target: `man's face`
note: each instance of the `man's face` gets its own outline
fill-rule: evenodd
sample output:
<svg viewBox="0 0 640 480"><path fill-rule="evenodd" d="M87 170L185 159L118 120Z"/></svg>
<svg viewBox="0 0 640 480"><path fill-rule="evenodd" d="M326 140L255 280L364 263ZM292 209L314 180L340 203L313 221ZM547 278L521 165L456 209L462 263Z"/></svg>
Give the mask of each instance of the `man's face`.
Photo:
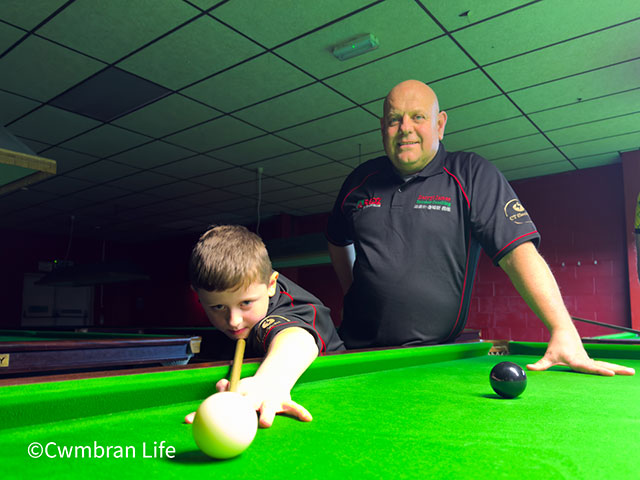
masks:
<svg viewBox="0 0 640 480"><path fill-rule="evenodd" d="M196 290L201 304L210 322L227 336L234 340L242 338L246 339L252 327L266 316L269 304L269 298L275 295L278 273L274 272L271 277L268 285L263 283L255 282L249 286L233 290L218 291Z"/></svg>
<svg viewBox="0 0 640 480"><path fill-rule="evenodd" d="M439 142L443 138L446 121L446 112L438 112L437 99L431 90L423 84L416 85L406 82L394 88L387 98L384 115L381 121L381 125L385 150L393 165L399 173L406 175L416 173L423 169L435 156L438 150Z"/></svg>

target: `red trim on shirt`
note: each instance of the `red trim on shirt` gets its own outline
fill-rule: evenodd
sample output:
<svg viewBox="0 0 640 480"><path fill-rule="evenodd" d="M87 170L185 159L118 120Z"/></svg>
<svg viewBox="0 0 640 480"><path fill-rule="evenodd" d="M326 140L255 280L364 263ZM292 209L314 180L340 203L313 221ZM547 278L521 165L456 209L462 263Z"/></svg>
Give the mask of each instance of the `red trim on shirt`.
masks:
<svg viewBox="0 0 640 480"><path fill-rule="evenodd" d="M467 283L469 272L470 249L471 235L472 237L470 230L467 237L469 238L466 250L466 259L464 279L463 281L461 298L458 312L456 320L452 328L450 333L445 340L449 340L452 334L456 329L460 321L461 314L465 298L466 283ZM463 194L466 201L469 209L470 209L470 201L461 183L457 177L453 174L445 167L443 165L443 168L447 174L449 174L456 182L458 186Z"/></svg>
<svg viewBox="0 0 640 480"><path fill-rule="evenodd" d="M468 207L470 208L470 202L468 197L461 184L461 183L458 178L454 175L445 167L442 168L457 182L457 183L465 198L467 202Z"/></svg>
<svg viewBox="0 0 640 480"><path fill-rule="evenodd" d="M466 285L469 273L470 246L471 238L471 232L469 232L469 238L467 246L467 250L464 279L463 282L461 298L458 312L456 320L451 330L451 333L446 337L445 341L450 340L451 336L456 329L460 321L461 315L462 310L465 298L465 293Z"/></svg>
<svg viewBox="0 0 640 480"><path fill-rule="evenodd" d="M318 331L315 326L317 315L317 310L314 304L308 303L312 308L314 313L313 320L311 325L321 343L321 348L319 353L322 353L326 351L326 345L322 337ZM263 343L263 347L265 351L267 350L266 343L272 329L278 325L274 325L269 329L265 335ZM285 291L281 290L280 293L288 296L291 301L291 307L294 307L294 300L291 294ZM306 324L306 322L300 321L290 321L290 323Z"/></svg>
<svg viewBox="0 0 640 480"><path fill-rule="evenodd" d="M516 238L503 247L501 250L496 253L492 259L493 260L499 256L505 249L515 242L527 236L532 235L538 233L537 229L536 231L531 232L520 236Z"/></svg>
<svg viewBox="0 0 640 480"><path fill-rule="evenodd" d="M281 291L281 293L286 295L290 298L291 302L291 307L294 307L294 300L292 296L288 293L284 291Z"/></svg>
<svg viewBox="0 0 640 480"><path fill-rule="evenodd" d="M378 173L379 173L379 171L375 171L366 176L359 185L355 187L345 195L340 208L343 212L344 204L349 195L359 188L366 182L369 177Z"/></svg>

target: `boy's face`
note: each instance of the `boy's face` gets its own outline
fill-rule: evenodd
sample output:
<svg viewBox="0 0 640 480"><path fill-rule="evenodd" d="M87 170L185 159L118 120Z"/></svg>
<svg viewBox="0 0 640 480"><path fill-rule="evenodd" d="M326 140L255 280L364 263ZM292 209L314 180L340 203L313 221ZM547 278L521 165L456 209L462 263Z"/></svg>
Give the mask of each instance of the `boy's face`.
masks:
<svg viewBox="0 0 640 480"><path fill-rule="evenodd" d="M273 272L267 285L263 283L255 282L245 288L243 287L235 290L217 291L211 292L197 288L196 292L210 322L231 339L236 340L241 338L246 339L252 327L266 316L268 310L269 298L275 295L278 272Z"/></svg>

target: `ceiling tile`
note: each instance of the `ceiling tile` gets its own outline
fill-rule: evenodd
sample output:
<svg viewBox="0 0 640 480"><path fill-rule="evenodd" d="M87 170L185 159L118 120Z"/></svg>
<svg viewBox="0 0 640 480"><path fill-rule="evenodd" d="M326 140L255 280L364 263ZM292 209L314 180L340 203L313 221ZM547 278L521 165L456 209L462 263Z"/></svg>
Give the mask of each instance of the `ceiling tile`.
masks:
<svg viewBox="0 0 640 480"><path fill-rule="evenodd" d="M525 137L474 148L474 152L484 157L489 160L494 161L501 158L514 156L523 153L535 152L539 150L545 150L554 146L541 134L536 134ZM445 137L445 146L447 145Z"/></svg>
<svg viewBox="0 0 640 480"><path fill-rule="evenodd" d="M70 212L75 212L79 210L87 205L87 199L78 197L79 196L68 195L51 200L47 202L47 208L58 210L62 213L72 211ZM75 234L77 231L74 227Z"/></svg>
<svg viewBox="0 0 640 480"><path fill-rule="evenodd" d="M80 198L96 202L109 200L127 195L131 192L130 191L112 186L113 185L100 185L79 192L75 194Z"/></svg>
<svg viewBox="0 0 640 480"><path fill-rule="evenodd" d="M181 91L183 94L226 112L230 112L300 87L314 81L312 78L293 66L270 53L266 53L202 81ZM261 79L257 83L256 79Z"/></svg>
<svg viewBox="0 0 640 480"><path fill-rule="evenodd" d="M92 156L57 147L54 147L43 152L41 155L47 158L55 160L57 165L57 174L59 175L84 166L88 164L96 162L96 158Z"/></svg>
<svg viewBox="0 0 640 480"><path fill-rule="evenodd" d="M3 0L0 15L1 19L18 26L27 30L31 30L62 6L68 0L32 0L25 2L22 0Z"/></svg>
<svg viewBox="0 0 640 480"><path fill-rule="evenodd" d="M39 191L27 188L28 189L15 191L7 195L2 197L3 202L0 202L0 213L14 212L30 206L45 204L50 200L57 198L57 195L43 191Z"/></svg>
<svg viewBox="0 0 640 480"><path fill-rule="evenodd" d="M229 116L225 116L191 128L182 132L166 137L166 141L176 144L197 152L202 153L252 138L263 135L263 132L241 121Z"/></svg>
<svg viewBox="0 0 640 480"><path fill-rule="evenodd" d="M0 59L0 70L4 73L0 77L0 88L38 100L46 101L69 88L105 66L101 63L34 36L31 36Z"/></svg>
<svg viewBox="0 0 640 480"><path fill-rule="evenodd" d="M259 190L257 178L250 181L234 185L225 189L230 192L240 196L254 196L257 200ZM261 180L261 190L263 195L269 192L285 189L292 186L288 183L280 180L276 178L268 177Z"/></svg>
<svg viewBox="0 0 640 480"><path fill-rule="evenodd" d="M123 210L127 210L159 202L157 197L147 193L132 193L122 197L118 199L114 206L118 208L122 208Z"/></svg>
<svg viewBox="0 0 640 480"><path fill-rule="evenodd" d="M161 185L175 182L174 178L164 175L149 171L144 171L121 178L110 183L109 185L133 191L142 191L153 194L153 189Z"/></svg>
<svg viewBox="0 0 640 480"><path fill-rule="evenodd" d="M486 67L487 73L506 91L526 87L593 69L637 58L638 53L635 46L640 35L640 20L606 30L517 57Z"/></svg>
<svg viewBox="0 0 640 480"><path fill-rule="evenodd" d="M480 70L476 69L462 74L431 83L429 84L437 94L441 110L446 110L480 100L494 97L501 93L499 89Z"/></svg>
<svg viewBox="0 0 640 480"><path fill-rule="evenodd" d="M288 187L285 189L263 193L262 197L264 201L273 203L278 202L288 202L294 199L297 206L304 206L305 200L309 197L316 197L319 195L307 188L297 186L295 187Z"/></svg>
<svg viewBox="0 0 640 480"><path fill-rule="evenodd" d="M245 141L235 145L221 149L216 150L212 153L215 157L226 161L235 165L243 165L256 162L263 159L273 157L300 149L291 143L271 135L266 135L254 139Z"/></svg>
<svg viewBox="0 0 640 480"><path fill-rule="evenodd" d="M538 131L524 116L500 121L481 126L468 129L447 135L445 133L445 143L449 151L466 150L474 150L478 147L503 141L536 134Z"/></svg>
<svg viewBox="0 0 640 480"><path fill-rule="evenodd" d="M345 19L295 41L275 50L275 52L318 78L324 78L415 45L443 34L441 30L414 0L386 0ZM341 62L332 53L333 48L368 33L372 33L378 38L380 45L377 49ZM403 35L398 35L398 25L402 25Z"/></svg>
<svg viewBox="0 0 640 480"><path fill-rule="evenodd" d="M380 130L379 128L369 132L329 143L313 148L313 150L334 160L341 160L366 157L381 152L383 149L382 139Z"/></svg>
<svg viewBox="0 0 640 480"><path fill-rule="evenodd" d="M209 210L211 204L232 199L233 198L237 198L237 196L231 193L221 189L217 189L209 188L209 189L185 196L180 199L194 205L200 205Z"/></svg>
<svg viewBox="0 0 640 480"><path fill-rule="evenodd" d="M453 108L447 110L448 118L447 117L446 132L450 135L457 131L462 130L520 116L521 114L509 99L504 96L498 96L492 98L476 102L459 107Z"/></svg>
<svg viewBox="0 0 640 480"><path fill-rule="evenodd" d="M201 12L183 2L155 2L147 0L138 1L124 0L111 0L107 2L95 2L91 0L75 0L60 13L38 30L38 34L109 63L112 63L196 15Z"/></svg>
<svg viewBox="0 0 640 480"><path fill-rule="evenodd" d="M472 62L456 46L453 41L446 37L442 37L421 45L357 68L329 79L325 82L356 102L363 103L384 97L393 86L405 80L412 78L418 79L427 83L474 68Z"/></svg>
<svg viewBox="0 0 640 480"><path fill-rule="evenodd" d="M105 122L117 118L141 107L146 104L164 96L169 93L167 89L117 68L109 67L72 88L51 101L52 105Z"/></svg>
<svg viewBox="0 0 640 480"><path fill-rule="evenodd" d="M48 192L61 195L66 195L81 190L92 187L94 183L62 175L57 175L36 184L32 187L34 190Z"/></svg>
<svg viewBox="0 0 640 480"><path fill-rule="evenodd" d="M635 0L622 0L611 3L598 0L564 0L560 2L532 2L524 7L454 33L454 37L480 64L484 65L595 31L640 16L640 4Z"/></svg>
<svg viewBox="0 0 640 480"><path fill-rule="evenodd" d="M542 112L530 114L529 118L544 131L548 131L603 119L607 117L613 117L627 114L640 110L640 86L639 88L625 92L579 102L574 104L542 111Z"/></svg>
<svg viewBox="0 0 640 480"><path fill-rule="evenodd" d="M562 146L560 150L572 159L587 156L606 153L640 149L640 132L637 131L620 135L587 141L580 143Z"/></svg>
<svg viewBox="0 0 640 480"><path fill-rule="evenodd" d="M183 158L194 155L193 153L180 147L160 141L154 141L110 157L110 160L114 161L142 169L149 169Z"/></svg>
<svg viewBox="0 0 640 480"><path fill-rule="evenodd" d="M447 0L445 3L440 0L419 0L437 19L449 31L468 26L470 24L479 22L530 2L530 0L501 0L497 2L479 2L476 0Z"/></svg>
<svg viewBox="0 0 640 480"><path fill-rule="evenodd" d="M12 46L16 42L25 35L25 32L17 28L11 26L4 23L0 23L0 54L5 52L5 50Z"/></svg>
<svg viewBox="0 0 640 480"><path fill-rule="evenodd" d="M176 132L220 116L220 112L178 94L173 94L156 101L113 122L115 124L157 138Z"/></svg>
<svg viewBox="0 0 640 480"><path fill-rule="evenodd" d="M639 87L640 71L640 60L635 60L588 72L535 86L509 93L510 97L527 113L575 103L578 99L582 101Z"/></svg>
<svg viewBox="0 0 640 480"><path fill-rule="evenodd" d="M523 168L533 165L540 165L564 161L566 162L566 158L555 148L549 148L549 149L501 158L502 159L491 161L495 166L504 173L505 172L511 170Z"/></svg>
<svg viewBox="0 0 640 480"><path fill-rule="evenodd" d="M106 157L129 149L149 141L149 138L111 125L104 125L60 145L62 147L101 157Z"/></svg>
<svg viewBox="0 0 640 480"><path fill-rule="evenodd" d="M343 180L351 171L351 169L335 162L331 162L326 164L308 168L279 176L280 179L296 185L305 185L321 181L341 177Z"/></svg>
<svg viewBox="0 0 640 480"><path fill-rule="evenodd" d="M37 107L39 103L20 96L0 91L0 104L2 107L0 110L0 126L7 125L18 118Z"/></svg>
<svg viewBox="0 0 640 480"><path fill-rule="evenodd" d="M11 131L16 135L23 136L47 143L52 144L56 144L82 133L99 125L97 121L47 105L33 112L14 123L10 127Z"/></svg>
<svg viewBox="0 0 640 480"><path fill-rule="evenodd" d="M221 170L230 168L229 164L205 155L197 155L192 157L170 163L154 169L154 171L175 177L185 179L199 176Z"/></svg>
<svg viewBox="0 0 640 480"><path fill-rule="evenodd" d="M208 189L208 187L201 184L181 180L179 181L163 185L156 186L151 190L149 192L156 196L169 199L173 199Z"/></svg>
<svg viewBox="0 0 640 480"><path fill-rule="evenodd" d="M119 67L172 89L179 89L198 81L221 70L262 52L263 49L208 16L203 16L149 46L118 64Z"/></svg>
<svg viewBox="0 0 640 480"><path fill-rule="evenodd" d="M308 150L302 150L297 152L292 153L265 160L261 160L245 167L255 169L262 167L264 174L274 176L296 170L307 168L321 164L327 163L327 159Z"/></svg>
<svg viewBox="0 0 640 480"><path fill-rule="evenodd" d="M41 142L17 135L16 134L16 138L33 151L39 154L43 151L48 150L52 145L42 142Z"/></svg>
<svg viewBox="0 0 640 480"><path fill-rule="evenodd" d="M213 15L246 34L255 40L268 47L273 47L352 12L369 4L371 0L324 0L320 2L301 2L294 0L281 0L277 2L256 2L252 0L236 0L224 4L214 10ZM265 19L273 19L273 21L255 22L256 18Z"/></svg>
<svg viewBox="0 0 640 480"><path fill-rule="evenodd" d="M567 160L558 162L541 165L536 165L513 170L504 173L507 180L512 181L520 179L549 175L571 171L575 171L575 168Z"/></svg>
<svg viewBox="0 0 640 480"><path fill-rule="evenodd" d="M317 83L270 100L237 112L235 116L243 119L268 131L275 131L342 110L352 107L354 104L320 83Z"/></svg>
<svg viewBox="0 0 640 480"><path fill-rule="evenodd" d="M339 139L370 131L379 127L379 120L367 112L359 108L353 108L353 109L285 130L278 132L278 135L306 147L311 147L319 145Z"/></svg>
<svg viewBox="0 0 640 480"><path fill-rule="evenodd" d="M252 178L253 174L244 168L237 167L229 169L215 172L206 175L202 175L193 180L205 185L216 188L221 188L240 183L246 182L248 178Z"/></svg>
<svg viewBox="0 0 640 480"><path fill-rule="evenodd" d="M621 162L620 156L618 152L610 152L602 154L595 155L591 155L583 157L573 158L572 162L577 165L580 169L597 167L607 165L615 164Z"/></svg>
<svg viewBox="0 0 640 480"><path fill-rule="evenodd" d="M575 143L608 137L616 136L622 134L636 132L640 131L640 112L617 117L595 121L588 123L546 132L548 137L558 146L569 145Z"/></svg>
<svg viewBox="0 0 640 480"><path fill-rule="evenodd" d="M84 167L79 168L67 174L69 177L93 182L94 183L103 183L133 174L139 171L138 169L108 160L101 160Z"/></svg>

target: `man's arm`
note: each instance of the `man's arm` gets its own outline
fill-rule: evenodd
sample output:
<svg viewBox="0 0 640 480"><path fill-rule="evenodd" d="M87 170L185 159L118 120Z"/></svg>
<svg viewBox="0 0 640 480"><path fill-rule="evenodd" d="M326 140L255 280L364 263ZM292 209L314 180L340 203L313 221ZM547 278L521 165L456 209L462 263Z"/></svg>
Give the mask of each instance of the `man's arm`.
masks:
<svg viewBox="0 0 640 480"><path fill-rule="evenodd" d="M355 250L353 245L343 246L345 247L337 246L329 242L328 247L329 253L333 267L337 275L344 294L346 294L350 287L353 281L353 266L355 259Z"/></svg>
<svg viewBox="0 0 640 480"><path fill-rule="evenodd" d="M544 358L526 367L532 370L545 370L554 365L568 365L575 371L611 376L616 374L631 375L635 373L633 369L609 363L592 360L585 351L578 333L565 306L559 289L551 271L532 243L527 242L515 248L500 260L499 264L509 277L512 283L529 306L550 331L551 337Z"/></svg>

